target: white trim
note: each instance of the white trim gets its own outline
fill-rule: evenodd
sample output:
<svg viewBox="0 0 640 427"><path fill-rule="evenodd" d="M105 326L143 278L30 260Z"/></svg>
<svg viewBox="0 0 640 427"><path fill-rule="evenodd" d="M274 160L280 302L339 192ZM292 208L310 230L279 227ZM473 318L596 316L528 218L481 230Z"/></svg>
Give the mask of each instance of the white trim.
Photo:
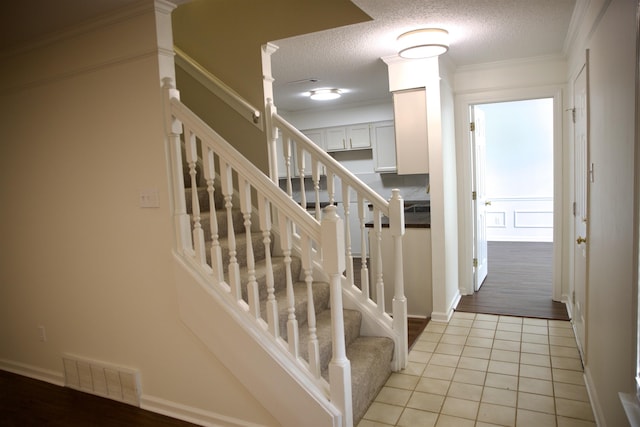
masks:
<svg viewBox="0 0 640 427"><path fill-rule="evenodd" d="M431 321L442 323L448 323L452 317L455 310L461 298L461 294L458 288L454 297L446 312L432 312L431 317Z"/></svg>
<svg viewBox="0 0 640 427"><path fill-rule="evenodd" d="M264 427L263 425L257 424L223 415L209 411L206 411L157 397L144 395L141 399L140 407L145 410L207 427Z"/></svg>
<svg viewBox="0 0 640 427"><path fill-rule="evenodd" d="M63 374L60 372L49 370L34 366L4 359L0 359L0 370L2 370L37 380L43 381L52 384L59 386L64 386L64 381Z"/></svg>
<svg viewBox="0 0 640 427"><path fill-rule="evenodd" d="M584 380L593 412L596 424L599 427L607 427L607 424L604 415L597 393L597 391L592 379L591 372L588 366L585 366L584 373Z"/></svg>

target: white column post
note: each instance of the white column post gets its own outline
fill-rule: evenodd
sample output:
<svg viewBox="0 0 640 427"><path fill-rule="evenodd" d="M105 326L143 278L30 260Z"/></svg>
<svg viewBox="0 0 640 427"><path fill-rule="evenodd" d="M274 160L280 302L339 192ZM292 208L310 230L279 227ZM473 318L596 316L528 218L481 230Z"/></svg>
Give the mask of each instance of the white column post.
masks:
<svg viewBox="0 0 640 427"><path fill-rule="evenodd" d="M394 295L392 304L393 314L393 328L398 338L394 366L396 370L406 368L408 359L407 314L407 303L404 291L403 266L402 239L405 232L404 209L404 202L398 189L393 189L391 198L389 202L389 224L390 230L394 243L394 269L395 273L394 282Z"/></svg>
<svg viewBox="0 0 640 427"><path fill-rule="evenodd" d="M344 230L342 219L338 216L336 207L332 205L325 208L321 225L323 263L325 271L330 277L330 296L332 327L332 336L333 352L332 359L329 365L329 376L331 400L341 411L343 415L342 427L349 427L353 426L352 401L351 372L350 362L346 356L342 294L342 273L345 268Z"/></svg>

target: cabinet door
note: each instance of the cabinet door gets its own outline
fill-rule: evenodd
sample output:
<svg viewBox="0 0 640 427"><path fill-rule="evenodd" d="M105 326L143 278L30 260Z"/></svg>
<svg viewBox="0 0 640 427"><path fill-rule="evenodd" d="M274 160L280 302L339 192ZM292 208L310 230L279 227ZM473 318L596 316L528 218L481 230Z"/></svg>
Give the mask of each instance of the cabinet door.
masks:
<svg viewBox="0 0 640 427"><path fill-rule="evenodd" d="M349 143L347 147L352 149L371 148L370 128L369 124L362 124L360 125L353 125L348 127L347 131L348 141Z"/></svg>
<svg viewBox="0 0 640 427"><path fill-rule="evenodd" d="M428 133L427 122L426 93L425 88L396 92L393 94L394 103L395 131L397 163L397 174L417 174L428 173Z"/></svg>
<svg viewBox="0 0 640 427"><path fill-rule="evenodd" d="M346 143L346 128L344 127L327 128L325 135L326 149L328 151L334 151L343 150L347 148Z"/></svg>
<svg viewBox="0 0 640 427"><path fill-rule="evenodd" d="M387 121L372 124L371 135L373 151L374 171L379 173L392 172L396 172L396 155L395 132L394 121Z"/></svg>

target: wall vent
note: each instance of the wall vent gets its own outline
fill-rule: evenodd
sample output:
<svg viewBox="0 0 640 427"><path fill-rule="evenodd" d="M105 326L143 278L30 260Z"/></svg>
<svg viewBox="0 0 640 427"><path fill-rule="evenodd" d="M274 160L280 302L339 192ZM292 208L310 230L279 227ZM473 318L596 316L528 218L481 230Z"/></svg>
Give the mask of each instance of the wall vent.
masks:
<svg viewBox="0 0 640 427"><path fill-rule="evenodd" d="M67 355L63 355L65 386L84 392L115 400L135 406L140 406L140 398L141 392L139 371L128 368L80 358L75 356Z"/></svg>

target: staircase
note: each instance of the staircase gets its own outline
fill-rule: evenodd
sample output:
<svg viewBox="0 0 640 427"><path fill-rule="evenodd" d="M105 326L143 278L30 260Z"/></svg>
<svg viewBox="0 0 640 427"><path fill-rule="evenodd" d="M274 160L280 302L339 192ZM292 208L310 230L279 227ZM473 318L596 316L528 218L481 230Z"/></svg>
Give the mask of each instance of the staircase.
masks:
<svg viewBox="0 0 640 427"><path fill-rule="evenodd" d="M360 336L362 315L359 311L344 309L343 313L346 349L346 354L351 364L353 411L354 426L359 421L390 375L394 343L390 338ZM249 306L248 288L249 278L253 273L257 282L261 316L266 323L267 303L267 264L265 260L266 251L264 245L265 236L258 230L251 230L250 238L255 264L255 273L250 272L247 263L247 248L249 244L245 230L245 219L241 210L237 208L232 209L233 227L228 227L224 196L219 187L214 190L214 203L210 204L208 191L199 178L198 198L200 209L200 223L203 229L210 229L210 205L216 206L215 216L220 230L219 241L221 248L223 266L229 266L230 259L227 230L243 230L235 233L237 263L239 264L242 299ZM307 311L308 307L315 307L315 331L318 341L321 375L325 380L329 380L329 363L332 355L331 312L329 305L329 283L318 281L312 282L311 293L314 304L307 304L310 297L307 284L304 280L301 259L293 255L290 261L295 303L295 314L300 332L299 341L299 356L309 364L309 343L311 339ZM278 309L279 336L288 341L286 324L288 315L287 300L287 270L284 256L273 256L272 261L274 294ZM185 188L187 210L193 225L193 191L189 188ZM205 239L207 263L211 265L211 237ZM273 239L269 238L270 252L273 252ZM225 268L224 277L228 281L228 268ZM185 182L189 182L189 177L185 176ZM202 173L196 173L200 178ZM188 170L186 163L184 170Z"/></svg>
<svg viewBox="0 0 640 427"><path fill-rule="evenodd" d="M269 154L270 177L259 170L182 103L171 79L164 80L167 147L171 169L172 208L176 243L174 251L179 308L183 322L284 426L311 425L315 426L350 427L358 423L392 371L403 369L407 362L407 323L402 271L403 202L397 189L388 203L277 114L275 107L269 101L265 106L265 137ZM261 113L179 51L181 63L212 85L211 93L224 92L224 98L253 125L263 131ZM393 245L395 269L385 274L381 257L381 245ZM359 233L363 263L355 272L350 237ZM287 164L286 191L278 186L277 163ZM296 198L292 193L291 179L299 179L302 192ZM383 217L388 219L390 241L383 241ZM307 199L315 201L315 217L306 212ZM320 170L325 174L326 188L320 189ZM301 174L292 177L292 160ZM389 313L385 307L385 299L392 295ZM304 187L309 181L314 189L307 195ZM320 210L320 199L328 200L327 208ZM352 197L358 209L350 211ZM358 226L352 230L348 227L356 221ZM277 151L278 142L285 151Z"/></svg>

